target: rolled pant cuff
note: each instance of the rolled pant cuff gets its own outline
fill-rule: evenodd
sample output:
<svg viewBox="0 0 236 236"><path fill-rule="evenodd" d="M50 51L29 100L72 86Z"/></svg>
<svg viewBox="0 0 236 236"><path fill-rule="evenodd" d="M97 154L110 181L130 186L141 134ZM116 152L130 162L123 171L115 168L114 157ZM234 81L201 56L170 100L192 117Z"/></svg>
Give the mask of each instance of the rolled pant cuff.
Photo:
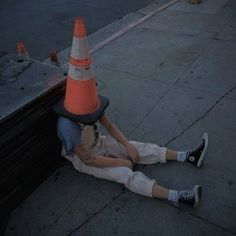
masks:
<svg viewBox="0 0 236 236"><path fill-rule="evenodd" d="M153 190L154 184L157 184L156 180L152 179L152 183L150 185L150 192L149 190L150 194L151 195L147 195L149 196L147 197L154 198L153 195Z"/></svg>
<svg viewBox="0 0 236 236"><path fill-rule="evenodd" d="M166 158L167 148L165 147L161 147L160 153L161 151L160 156L160 163L166 163Z"/></svg>

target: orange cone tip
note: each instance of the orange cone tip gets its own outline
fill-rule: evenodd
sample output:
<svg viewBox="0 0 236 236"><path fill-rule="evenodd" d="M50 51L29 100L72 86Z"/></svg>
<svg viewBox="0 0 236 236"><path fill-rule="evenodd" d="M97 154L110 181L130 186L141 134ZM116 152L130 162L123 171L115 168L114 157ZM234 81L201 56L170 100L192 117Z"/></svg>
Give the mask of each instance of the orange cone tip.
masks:
<svg viewBox="0 0 236 236"><path fill-rule="evenodd" d="M75 37L82 38L86 37L86 32L84 24L84 21L82 17L78 17L75 19L74 26L74 32L73 32Z"/></svg>
<svg viewBox="0 0 236 236"><path fill-rule="evenodd" d="M17 53L20 54L25 54L26 53L26 49L23 42L18 42L17 45Z"/></svg>

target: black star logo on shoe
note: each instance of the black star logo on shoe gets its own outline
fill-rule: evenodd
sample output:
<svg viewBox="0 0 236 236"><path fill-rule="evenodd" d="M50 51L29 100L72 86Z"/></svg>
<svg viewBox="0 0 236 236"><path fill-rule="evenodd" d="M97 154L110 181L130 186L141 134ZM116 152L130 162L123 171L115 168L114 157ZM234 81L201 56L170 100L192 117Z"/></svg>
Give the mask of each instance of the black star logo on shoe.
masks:
<svg viewBox="0 0 236 236"><path fill-rule="evenodd" d="M201 167L201 165L205 156L208 146L208 134L206 133L205 132L202 139L202 143L197 148L192 151L188 152L187 157L187 161L194 165L198 167Z"/></svg>

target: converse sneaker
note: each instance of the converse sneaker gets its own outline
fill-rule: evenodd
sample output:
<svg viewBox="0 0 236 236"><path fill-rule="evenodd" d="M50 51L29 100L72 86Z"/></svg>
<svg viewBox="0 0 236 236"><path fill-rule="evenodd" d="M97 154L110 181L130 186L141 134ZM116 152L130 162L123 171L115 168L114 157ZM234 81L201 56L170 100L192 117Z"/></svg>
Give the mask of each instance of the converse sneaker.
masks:
<svg viewBox="0 0 236 236"><path fill-rule="evenodd" d="M176 205L178 205L178 202L180 202L189 205L193 207L196 207L199 203L201 199L202 193L202 187L198 185L195 185L193 189L194 190L189 190L179 191L178 194L178 200L175 204Z"/></svg>
<svg viewBox="0 0 236 236"><path fill-rule="evenodd" d="M202 140L202 141L201 145L194 150L187 153L187 158L186 160L192 164L198 167L201 167L202 162L205 156L208 146L208 134L206 133L204 133Z"/></svg>

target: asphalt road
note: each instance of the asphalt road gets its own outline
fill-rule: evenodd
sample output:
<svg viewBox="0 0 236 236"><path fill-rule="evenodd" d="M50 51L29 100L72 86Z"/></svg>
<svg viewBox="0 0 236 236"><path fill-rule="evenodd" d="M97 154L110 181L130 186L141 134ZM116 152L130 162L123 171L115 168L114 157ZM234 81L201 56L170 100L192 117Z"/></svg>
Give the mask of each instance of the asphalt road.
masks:
<svg viewBox="0 0 236 236"><path fill-rule="evenodd" d="M78 16L83 16L85 20L87 32L89 34L120 18L128 13L141 8L153 2L153 0L98 0L43 0L39 1L37 0L0 0L0 30L1 34L0 47L0 51L16 52L16 43L19 41L23 41L31 57L40 60L47 58L49 53L52 48L59 51L67 47L71 44L71 40L73 23L73 19Z"/></svg>

